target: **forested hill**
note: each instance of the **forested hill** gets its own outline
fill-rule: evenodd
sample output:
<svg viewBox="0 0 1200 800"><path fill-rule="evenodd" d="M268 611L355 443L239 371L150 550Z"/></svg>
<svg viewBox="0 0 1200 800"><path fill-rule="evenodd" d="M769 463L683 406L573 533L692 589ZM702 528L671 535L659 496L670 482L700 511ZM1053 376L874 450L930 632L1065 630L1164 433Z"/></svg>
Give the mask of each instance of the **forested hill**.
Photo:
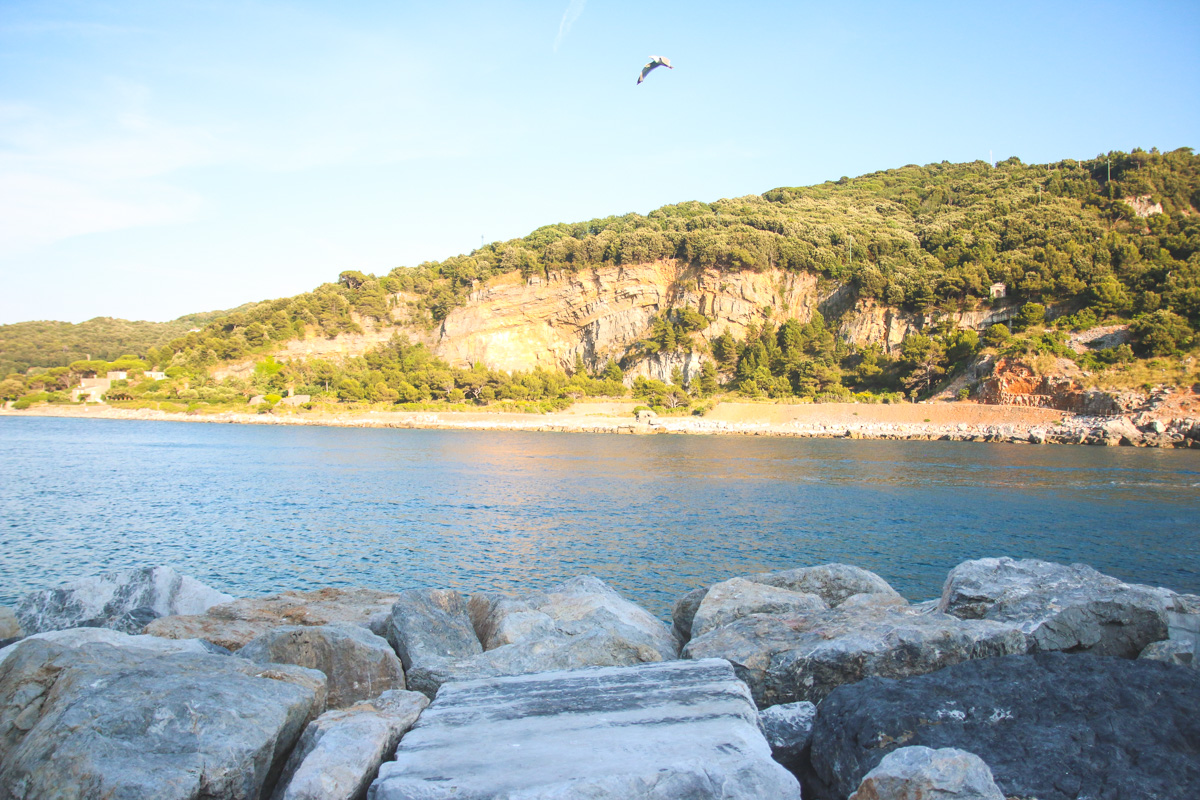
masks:
<svg viewBox="0 0 1200 800"><path fill-rule="evenodd" d="M109 317L98 317L78 324L56 321L32 321L0 326L0 375L25 371L31 367L48 367L66 366L75 361L91 358L111 361L127 354L143 355L151 348L160 346L231 312L226 310L190 314L168 322L131 321ZM242 305L237 311L250 308Z"/></svg>
<svg viewBox="0 0 1200 800"><path fill-rule="evenodd" d="M733 271L772 267L811 272L852 285L857 294L908 310L952 309L986 299L991 283L1006 282L1010 296L1040 304L1072 300L1095 308L1100 317L1168 309L1200 326L1200 159L1187 147L1167 153L1137 150L1089 159L1028 166L1015 157L992 166L984 162L908 166L809 187L785 187L746 197L666 206L651 212L545 226L520 239L492 243L470 254L395 270L381 277L351 271L308 294L264 303L209 324L203 331L172 342L169 348L196 366L234 357L309 330L332 335L358 328L351 313L387 322L398 292L415 295L414 307L432 325L445 317L479 281L514 270L526 275L674 258L698 266ZM1163 213L1140 216L1158 203Z"/></svg>
<svg viewBox="0 0 1200 800"><path fill-rule="evenodd" d="M358 331L366 320L386 329L396 317L430 328L448 316L483 280L514 271L526 276L670 260L694 267L729 272L780 270L813 273L858 295L910 313L966 309L987 303L991 284L1005 283L1011 301L1037 306L1054 304L1082 314L1080 320L1128 320L1153 316L1155 325L1170 335L1152 350L1170 352L1190 347L1200 322L1200 162L1189 147L1171 151L1114 152L1091 160L1028 165L1015 158L993 165L983 162L912 165L809 187L783 187L748 197L671 205L651 212L545 226L520 239L489 244L471 253L375 276L351 270L307 294L255 304L217 318L195 331L165 341L147 328L144 339L104 347L78 329L65 357L57 355L62 345L33 347L29 336L41 329L4 326L0 357L14 364L55 357L38 366L122 351L160 367L174 366L196 376L222 361L271 352L280 343L297 337ZM682 310L663 309L659 327L667 321L691 330ZM680 347L662 328L660 347ZM829 353L819 358L844 361L850 353Z"/></svg>

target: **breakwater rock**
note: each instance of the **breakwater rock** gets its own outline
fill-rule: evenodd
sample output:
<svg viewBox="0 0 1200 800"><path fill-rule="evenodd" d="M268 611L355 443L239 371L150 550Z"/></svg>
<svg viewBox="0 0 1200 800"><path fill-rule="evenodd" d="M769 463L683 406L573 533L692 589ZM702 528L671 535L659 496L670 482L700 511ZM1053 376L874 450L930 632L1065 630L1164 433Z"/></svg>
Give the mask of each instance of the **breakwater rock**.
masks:
<svg viewBox="0 0 1200 800"><path fill-rule="evenodd" d="M0 649L0 800L97 797L276 800L474 797L655 798L801 797L829 800L938 796L971 798L1200 797L1200 671L1195 667L1200 598L1119 581L1083 566L990 557L951 570L940 598L911 604L878 575L850 565L826 564L730 578L680 597L671 628L596 579L584 576L520 596L441 589L329 589L223 602L201 612L154 618L138 636L124 633L126 605L83 621L110 625L42 631ZM86 614L127 593L111 575L74 583L69 593L37 592L34 597L70 597ZM129 585L144 587L146 571L134 570Z"/></svg>

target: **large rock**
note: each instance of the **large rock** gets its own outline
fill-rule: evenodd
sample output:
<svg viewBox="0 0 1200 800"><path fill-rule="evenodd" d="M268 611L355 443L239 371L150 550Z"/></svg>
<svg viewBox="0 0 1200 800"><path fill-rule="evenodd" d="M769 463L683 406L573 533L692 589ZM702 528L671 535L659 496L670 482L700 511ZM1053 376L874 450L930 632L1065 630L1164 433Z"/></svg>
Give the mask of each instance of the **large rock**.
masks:
<svg viewBox="0 0 1200 800"><path fill-rule="evenodd" d="M212 607L203 615L170 616L155 620L145 628L146 633L167 638L201 638L235 651L250 641L276 628L299 625L314 626L345 622L362 626L381 636L386 635L386 622L398 595L367 588L340 588L328 587L311 591L288 591L266 597L238 599Z"/></svg>
<svg viewBox="0 0 1200 800"><path fill-rule="evenodd" d="M600 580L587 576L573 578L546 590L516 597L489 592L472 595L464 613L461 594L424 589L398 601L393 614L393 645L405 660L408 687L433 696L443 682L594 666L619 666L677 658L678 645L669 628L647 611L626 600Z"/></svg>
<svg viewBox="0 0 1200 800"><path fill-rule="evenodd" d="M0 798L7 800L117 798L124 800L257 800L271 784L306 723L324 709L324 676L314 671L287 665L264 666L228 656L191 653L149 655L94 642L73 649L46 640L28 639L15 646L15 652L0 665Z"/></svg>
<svg viewBox="0 0 1200 800"><path fill-rule="evenodd" d="M1026 635L1030 651L1057 650L1134 658L1151 642L1168 638L1167 604L1172 593L1165 590L1127 584L1080 563L1068 566L1033 559L988 558L961 563L949 573L938 609L964 619L984 619L1017 624Z"/></svg>
<svg viewBox="0 0 1200 800"><path fill-rule="evenodd" d="M271 800L361 800L378 773L380 765L393 757L397 743L430 702L420 692L388 691L372 701L325 713L309 724L291 752Z"/></svg>
<svg viewBox="0 0 1200 800"><path fill-rule="evenodd" d="M888 598L894 603L902 604L906 602L890 585L875 573L850 565L833 563L810 567L806 567L742 576L741 580L789 591L815 595L830 607L837 607L855 595L877 595ZM693 631L693 619L712 587L701 587L690 592L677 602L672 613L674 628L681 642L685 642L698 634Z"/></svg>
<svg viewBox="0 0 1200 800"><path fill-rule="evenodd" d="M404 674L400 661L386 640L357 625L342 623L320 626L294 626L275 629L252 641L239 650L237 655L261 663L280 663L296 665L321 671L327 678L328 708L338 709L377 697L385 691L405 688Z"/></svg>
<svg viewBox="0 0 1200 800"><path fill-rule="evenodd" d="M699 605L691 623L690 632L693 637L701 636L709 631L740 618L754 614L791 614L827 610L827 604L817 595L784 589L739 578L734 578L711 586Z"/></svg>
<svg viewBox="0 0 1200 800"><path fill-rule="evenodd" d="M0 606L0 640L16 638L23 636L24 632L14 612L9 608L5 606Z"/></svg>
<svg viewBox="0 0 1200 800"><path fill-rule="evenodd" d="M971 753L951 748L933 749L916 746L901 748L890 753L866 776L850 800L1006 800L995 783L990 769L979 757Z"/></svg>
<svg viewBox="0 0 1200 800"><path fill-rule="evenodd" d="M185 652L205 654L229 654L226 650L205 641L196 639L184 640L168 640L146 635L131 635L105 628L76 628L39 633L23 639L13 645L0 649L0 666L18 651L18 646L31 641L43 641L65 648L74 649L93 644L103 644L137 655L146 656Z"/></svg>
<svg viewBox="0 0 1200 800"><path fill-rule="evenodd" d="M1025 638L1016 627L995 622L959 619L945 614L916 612L905 606L871 605L792 615L750 615L696 637L684 648L684 658L721 658L729 660L750 687L760 708L795 701L821 702L835 687L871 676L901 677L926 673L966 660L1025 652Z"/></svg>
<svg viewBox="0 0 1200 800"><path fill-rule="evenodd" d="M900 680L871 679L834 690L818 708L811 753L814 768L834 798L845 798L886 755L901 746L954 747L976 754L987 763L1004 795L1043 800L1076 800L1083 797L1169 799L1200 796L1200 672L1151 661L1044 652L1033 655L968 661L931 674Z"/></svg>
<svg viewBox="0 0 1200 800"><path fill-rule="evenodd" d="M447 684L399 745L395 761L384 764L370 794L371 800L441 800L445 798L533 798L564 800L674 800L678 798L768 798L800 800L798 782L770 757L770 749L756 725L756 712L747 691L724 661L673 662L555 672Z"/></svg>
<svg viewBox="0 0 1200 800"><path fill-rule="evenodd" d="M1199 667L1194 649L1190 642L1178 639L1172 639L1151 643L1139 654L1138 659L1156 660L1187 667Z"/></svg>
<svg viewBox="0 0 1200 800"><path fill-rule="evenodd" d="M220 592L167 566L160 566L110 572L71 582L55 589L42 590L29 593L19 603L16 613L25 634L79 627L103 627L133 634L140 633L149 620L166 615L203 613L214 605L232 600L231 596Z"/></svg>

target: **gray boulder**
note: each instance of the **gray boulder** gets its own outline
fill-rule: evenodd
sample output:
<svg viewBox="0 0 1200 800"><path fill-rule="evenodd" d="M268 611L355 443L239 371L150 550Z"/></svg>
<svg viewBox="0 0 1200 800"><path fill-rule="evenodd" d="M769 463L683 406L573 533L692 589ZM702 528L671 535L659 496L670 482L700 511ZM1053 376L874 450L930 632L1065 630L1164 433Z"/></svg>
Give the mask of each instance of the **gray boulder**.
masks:
<svg viewBox="0 0 1200 800"><path fill-rule="evenodd" d="M756 723L756 712L746 689L725 662L715 661L682 661L535 674L447 684L399 745L394 762L384 764L368 795L373 800L440 800L444 798L521 798L529 800L670 800L696 798L800 800L797 780L773 760Z"/></svg>
<svg viewBox="0 0 1200 800"><path fill-rule="evenodd" d="M1195 650L1191 642L1178 639L1172 639L1151 643L1139 654L1138 659L1150 659L1187 667L1198 667Z"/></svg>
<svg viewBox="0 0 1200 800"><path fill-rule="evenodd" d="M417 692L387 691L372 701L325 713L308 725L290 755L272 796L272 800L359 800L366 797L367 789L378 773L380 765L393 757L397 744L430 702L425 696Z"/></svg>
<svg viewBox="0 0 1200 800"><path fill-rule="evenodd" d="M872 770L867 774L850 800L1005 800L1004 795L996 785L989 767L975 754L952 748L932 749L918 746L901 748L890 753Z"/></svg>
<svg viewBox="0 0 1200 800"><path fill-rule="evenodd" d="M361 587L341 588L328 587L310 591L287 591L266 597L236 599L211 607L203 614L189 614L164 617L153 621L145 628L145 632L160 637L181 639L200 638L235 651L250 641L276 628L300 625L315 626L337 623L349 623L365 627L377 635L385 636L388 617L398 595Z"/></svg>
<svg viewBox="0 0 1200 800"><path fill-rule="evenodd" d="M227 655L229 651L202 640L167 640L145 635L131 635L104 628L75 628L41 633L26 637L16 644L0 649L0 665L18 652L18 645L23 646L30 641L41 641L70 649L76 649L88 645L103 644L141 657L174 653L190 653Z"/></svg>
<svg viewBox="0 0 1200 800"><path fill-rule="evenodd" d="M322 626L295 626L275 629L252 641L239 650L237 655L263 664L274 663L292 664L320 671L326 676L328 693L327 706L332 709L340 709L378 696L385 691L405 688L404 674L400 661L386 640L357 625L342 623Z"/></svg>
<svg viewBox="0 0 1200 800"><path fill-rule="evenodd" d="M324 676L314 671L286 665L263 666L227 656L192 653L150 655L95 642L72 649L47 640L27 639L15 646L15 652L0 665L0 798L7 800L111 798L126 800L257 800L271 784L306 723L324 709Z"/></svg>
<svg viewBox="0 0 1200 800"><path fill-rule="evenodd" d="M900 604L907 603L890 585L875 573L850 565L835 563L829 564L742 576L742 580L789 591L816 595L829 607L837 607L855 595L880 595ZM680 641L685 642L693 637L693 620L711 587L703 587L691 591L677 602L673 610L673 624Z"/></svg>
<svg viewBox="0 0 1200 800"><path fill-rule="evenodd" d="M794 773L802 768L810 745L813 725L816 713L816 707L812 702L802 701L771 706L759 712L759 725L771 748L773 758Z"/></svg>
<svg viewBox="0 0 1200 800"><path fill-rule="evenodd" d="M951 747L974 753L986 762L1004 796L1048 800L1140 798L1155 800L1200 797L1200 672L1151 661L1044 652L1031 655L967 661L933 673L900 680L872 679L835 689L818 708L811 748L812 765L832 798L846 798L885 756L902 746Z"/></svg>
<svg viewBox="0 0 1200 800"><path fill-rule="evenodd" d="M751 581L794 591L814 594L820 597L831 607L836 607L852 596L862 594L878 594L901 599L900 595L884 580L873 572L851 565L832 563L822 565L757 574L747 577Z"/></svg>
<svg viewBox="0 0 1200 800"><path fill-rule="evenodd" d="M461 595L443 592L439 599L396 603L393 645L401 655L410 654L405 664L408 687L433 697L443 682L595 666L618 666L672 659L678 656L677 641L666 625L594 577L576 577L543 591L515 597L496 593L474 593L464 613ZM425 598L437 590L421 590Z"/></svg>
<svg viewBox="0 0 1200 800"><path fill-rule="evenodd" d="M819 703L836 687L872 676L901 677L926 673L966 660L1026 652L1025 638L1015 626L988 621L962 620L942 613L917 613L904 606L869 606L858 608L841 608L795 615L750 615L693 639L684 649L684 658L722 658L730 661L742 679L748 683L759 707L804 700Z"/></svg>
<svg viewBox="0 0 1200 800"><path fill-rule="evenodd" d="M141 633L148 621L165 615L202 613L214 605L232 600L231 596L220 592L167 566L160 566L109 572L71 582L55 589L42 590L29 593L19 603L16 614L26 634L78 627L102 627L133 634Z"/></svg>
<svg viewBox="0 0 1200 800"><path fill-rule="evenodd" d="M709 631L750 614L792 614L828 610L827 604L817 595L784 589L739 578L735 578L712 585L704 596L692 619L691 637L701 636Z"/></svg>
<svg viewBox="0 0 1200 800"><path fill-rule="evenodd" d="M985 619L1018 625L1028 639L1030 651L1056 650L1135 658L1150 642L1168 638L1166 604L1172 592L1121 582L1080 563L1068 566L1033 559L989 558L961 563L949 573L938 609L964 619Z"/></svg>

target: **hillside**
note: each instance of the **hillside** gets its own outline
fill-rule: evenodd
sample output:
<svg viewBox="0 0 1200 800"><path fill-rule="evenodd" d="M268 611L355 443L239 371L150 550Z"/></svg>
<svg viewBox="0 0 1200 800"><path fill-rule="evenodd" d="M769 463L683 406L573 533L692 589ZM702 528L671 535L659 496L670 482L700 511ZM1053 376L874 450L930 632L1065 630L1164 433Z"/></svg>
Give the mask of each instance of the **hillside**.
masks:
<svg viewBox="0 0 1200 800"><path fill-rule="evenodd" d="M305 295L256 304L210 321L203 329L151 346L125 349L172 373L174 390L221 396L289 388L345 401L551 401L601 390L621 377L648 399L671 405L724 390L755 396L814 398L929 394L989 353L1039 363L1068 358L1086 383L1141 384L1146 375L1182 385L1193 379L1195 363L1169 357L1194 349L1200 307L1200 159L1186 148L1163 154L1152 149L1042 165L1008 162L910 166L809 187L783 187L758 196L666 206L653 212L542 227L522 239L492 243L472 253L375 276L351 271ZM1111 347L1072 347L1067 340L1104 322L1125 332Z"/></svg>

